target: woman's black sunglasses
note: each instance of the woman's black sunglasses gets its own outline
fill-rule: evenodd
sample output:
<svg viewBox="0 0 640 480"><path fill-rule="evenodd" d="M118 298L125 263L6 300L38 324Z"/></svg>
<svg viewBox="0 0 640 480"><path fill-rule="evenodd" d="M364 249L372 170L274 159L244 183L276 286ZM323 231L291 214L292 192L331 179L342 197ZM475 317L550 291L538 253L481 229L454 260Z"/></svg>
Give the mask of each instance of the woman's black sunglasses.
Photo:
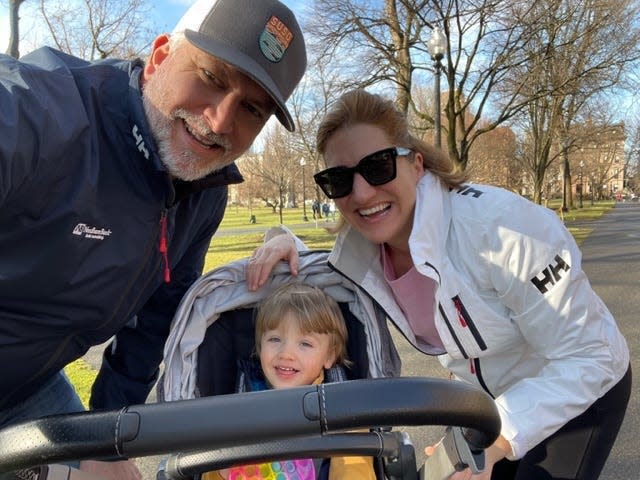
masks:
<svg viewBox="0 0 640 480"><path fill-rule="evenodd" d="M401 147L392 147L372 153L361 159L356 166L352 167L339 166L326 169L315 174L314 179L317 184L323 191L328 198L333 199L344 197L351 193L353 185L354 174L357 172L372 186L379 186L387 183L396 178L396 160L398 156L407 156L412 150Z"/></svg>

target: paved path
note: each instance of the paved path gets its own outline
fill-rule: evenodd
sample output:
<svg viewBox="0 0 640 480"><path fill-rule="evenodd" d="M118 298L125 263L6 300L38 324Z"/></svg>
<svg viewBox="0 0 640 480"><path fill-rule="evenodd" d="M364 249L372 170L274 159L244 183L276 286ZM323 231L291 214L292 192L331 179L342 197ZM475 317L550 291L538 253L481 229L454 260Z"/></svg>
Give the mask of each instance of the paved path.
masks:
<svg viewBox="0 0 640 480"><path fill-rule="evenodd" d="M640 203L620 203L609 213L601 219L591 224L593 231L583 244L583 266L594 288L608 306L616 318L630 346L632 367L637 376L640 372L640 326L636 312L640 312ZM627 480L640 478L640 456L637 452L636 443L640 429L640 394L635 386L621 432L600 480ZM427 358L412 347L403 339L396 335L395 339L403 361L403 375L443 377L447 375L436 360ZM423 458L420 446L429 444L438 439L442 431L441 427L406 428L417 448L419 463ZM146 480L155 478L156 457L137 459ZM92 348L85 358L91 364L98 368L102 346ZM148 401L156 401L153 393Z"/></svg>
<svg viewBox="0 0 640 480"><path fill-rule="evenodd" d="M595 223L593 232L584 242L582 246L584 268L594 288L612 312L628 342L631 353L632 371L636 377L627 413L616 443L600 480L628 480L640 478L640 457L637 446L640 429L640 395L637 385L640 372L640 325L638 321L640 309L640 204L636 202L617 203L615 209Z"/></svg>

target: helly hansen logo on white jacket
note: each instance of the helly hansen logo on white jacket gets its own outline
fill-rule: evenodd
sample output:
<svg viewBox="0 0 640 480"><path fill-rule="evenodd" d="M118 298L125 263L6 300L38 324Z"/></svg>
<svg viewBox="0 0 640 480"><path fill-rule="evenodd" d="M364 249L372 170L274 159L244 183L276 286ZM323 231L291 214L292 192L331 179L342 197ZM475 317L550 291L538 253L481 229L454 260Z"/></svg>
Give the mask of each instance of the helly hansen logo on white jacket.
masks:
<svg viewBox="0 0 640 480"><path fill-rule="evenodd" d="M545 293L562 278L563 273L569 271L570 267L558 254L555 257L556 264L551 266L551 264L535 277L530 280L538 289L543 294Z"/></svg>

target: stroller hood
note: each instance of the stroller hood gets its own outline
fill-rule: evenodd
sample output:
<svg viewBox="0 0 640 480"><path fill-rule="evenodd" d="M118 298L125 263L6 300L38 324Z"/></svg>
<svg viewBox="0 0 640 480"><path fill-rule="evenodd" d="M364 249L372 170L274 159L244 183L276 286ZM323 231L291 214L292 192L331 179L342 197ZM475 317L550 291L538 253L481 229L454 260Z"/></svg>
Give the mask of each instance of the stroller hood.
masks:
<svg viewBox="0 0 640 480"><path fill-rule="evenodd" d="M287 262L280 262L265 285L256 292L250 292L246 287L245 270L249 258L228 263L205 274L192 285L183 298L176 312L164 350L164 372L161 396L167 401L196 398L198 350L205 336L206 330L222 313L240 308L252 308L282 284L293 282L305 283L319 287L338 302L347 303L349 310L363 326L366 334L366 350L368 361L368 375L373 378L379 377L396 376L400 375L400 359L388 331L386 315L368 296L352 283L331 269L327 263L328 251L301 251L298 276L291 275Z"/></svg>

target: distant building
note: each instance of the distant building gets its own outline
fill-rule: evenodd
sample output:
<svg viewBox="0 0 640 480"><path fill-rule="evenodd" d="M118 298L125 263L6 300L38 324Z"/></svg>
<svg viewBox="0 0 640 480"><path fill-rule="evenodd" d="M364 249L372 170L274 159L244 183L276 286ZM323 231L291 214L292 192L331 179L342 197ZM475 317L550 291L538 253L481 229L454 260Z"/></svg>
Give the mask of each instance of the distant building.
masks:
<svg viewBox="0 0 640 480"><path fill-rule="evenodd" d="M516 162L516 136L510 127L498 127L479 136L471 146L467 170L473 182L488 184L497 186L517 192L521 191L522 177L522 168Z"/></svg>
<svg viewBox="0 0 640 480"><path fill-rule="evenodd" d="M569 149L568 155L571 171L573 193L579 195L581 187L583 196L589 196L593 193L595 198L611 198L622 193L625 187L625 153L624 149L626 138L624 122L608 126L595 126L591 124L586 124L575 128L573 133L576 139L574 143Z"/></svg>

